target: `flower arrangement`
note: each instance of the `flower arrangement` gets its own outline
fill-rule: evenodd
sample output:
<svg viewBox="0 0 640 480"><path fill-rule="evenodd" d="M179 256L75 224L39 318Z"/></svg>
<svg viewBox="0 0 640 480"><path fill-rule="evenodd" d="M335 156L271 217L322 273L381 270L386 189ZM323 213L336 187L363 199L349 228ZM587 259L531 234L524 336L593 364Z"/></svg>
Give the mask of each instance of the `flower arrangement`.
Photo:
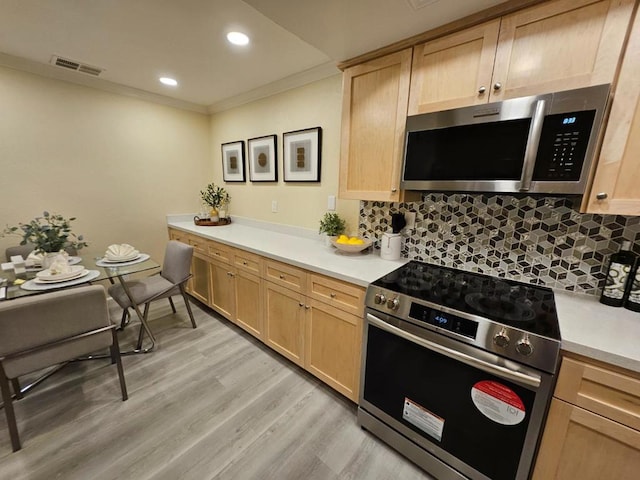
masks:
<svg viewBox="0 0 640 480"><path fill-rule="evenodd" d="M345 221L336 213L327 212L320 221L319 233L325 233L329 236L335 236L339 235L345 231L346 225Z"/></svg>
<svg viewBox="0 0 640 480"><path fill-rule="evenodd" d="M229 203L231 198L227 191L223 188L214 184L216 183L211 183L206 186L205 190L200 191L202 201L207 205L213 209L218 209L222 206Z"/></svg>
<svg viewBox="0 0 640 480"><path fill-rule="evenodd" d="M71 230L71 222L75 220L75 216L66 220L62 215L56 214L51 214L45 210L42 217L36 217L28 223L19 223L19 226L7 227L4 231L2 236L9 234L13 234L22 236L22 240L19 245L34 244L36 252L47 253L58 252L68 247L72 247L78 250L88 245L84 240L82 235L75 235Z"/></svg>

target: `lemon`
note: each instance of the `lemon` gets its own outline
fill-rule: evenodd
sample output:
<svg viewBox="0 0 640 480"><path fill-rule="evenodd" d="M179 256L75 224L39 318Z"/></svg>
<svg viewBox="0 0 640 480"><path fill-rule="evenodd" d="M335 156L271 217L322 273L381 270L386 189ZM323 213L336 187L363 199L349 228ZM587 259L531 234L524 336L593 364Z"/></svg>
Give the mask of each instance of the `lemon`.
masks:
<svg viewBox="0 0 640 480"><path fill-rule="evenodd" d="M361 240L356 237L350 237L347 243L351 245L356 245L361 244Z"/></svg>
<svg viewBox="0 0 640 480"><path fill-rule="evenodd" d="M336 243L344 244L348 243L349 239L350 238L345 235L340 235L336 241Z"/></svg>

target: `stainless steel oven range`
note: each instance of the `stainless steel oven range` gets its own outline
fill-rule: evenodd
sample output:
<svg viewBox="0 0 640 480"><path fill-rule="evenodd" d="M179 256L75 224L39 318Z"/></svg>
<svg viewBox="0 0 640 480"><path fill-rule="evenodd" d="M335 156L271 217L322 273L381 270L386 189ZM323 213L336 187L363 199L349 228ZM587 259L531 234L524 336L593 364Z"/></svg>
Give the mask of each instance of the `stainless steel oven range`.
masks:
<svg viewBox="0 0 640 480"><path fill-rule="evenodd" d="M550 289L445 267L412 261L371 284L366 293L365 328L358 423L363 427L393 447L440 480L461 479L523 480L529 478L554 385L559 359L560 337L553 293Z"/></svg>

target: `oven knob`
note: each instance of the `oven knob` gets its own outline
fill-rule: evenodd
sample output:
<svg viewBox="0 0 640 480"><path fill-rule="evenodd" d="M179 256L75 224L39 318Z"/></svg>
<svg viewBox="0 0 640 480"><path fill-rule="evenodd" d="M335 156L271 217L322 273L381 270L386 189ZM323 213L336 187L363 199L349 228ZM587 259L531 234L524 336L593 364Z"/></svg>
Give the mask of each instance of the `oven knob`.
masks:
<svg viewBox="0 0 640 480"><path fill-rule="evenodd" d="M385 304L386 302L386 298L384 294L380 293L379 293L375 295L374 299L374 303L377 304Z"/></svg>
<svg viewBox="0 0 640 480"><path fill-rule="evenodd" d="M525 336L517 342L516 347L516 351L522 355L525 356L530 356L533 352L533 346L530 342L528 338Z"/></svg>
<svg viewBox="0 0 640 480"><path fill-rule="evenodd" d="M496 334L493 338L493 343L497 346L503 348L507 347L508 345L510 340L505 329L502 329L501 331Z"/></svg>
<svg viewBox="0 0 640 480"><path fill-rule="evenodd" d="M397 310L399 306L399 300L397 297L392 299L387 300L387 307L392 310Z"/></svg>

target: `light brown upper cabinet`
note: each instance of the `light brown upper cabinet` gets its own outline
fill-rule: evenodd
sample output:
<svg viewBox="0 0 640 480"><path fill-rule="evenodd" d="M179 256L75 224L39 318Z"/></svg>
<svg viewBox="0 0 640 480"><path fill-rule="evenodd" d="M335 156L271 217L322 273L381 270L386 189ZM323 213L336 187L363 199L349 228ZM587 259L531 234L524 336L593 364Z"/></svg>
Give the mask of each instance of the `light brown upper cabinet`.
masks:
<svg viewBox="0 0 640 480"><path fill-rule="evenodd" d="M613 82L633 9L634 0L559 0L534 6L501 18L415 47L411 85L409 115L518 97L571 89Z"/></svg>
<svg viewBox="0 0 640 480"><path fill-rule="evenodd" d="M401 197L399 186L404 142L404 134L408 102L412 52L411 48L346 69L343 74L342 132L339 189L340 198L383 201L388 202L399 201Z"/></svg>
<svg viewBox="0 0 640 480"><path fill-rule="evenodd" d="M599 160L593 184L589 196L585 196L586 208L587 212L592 213L631 215L640 215L640 185L638 181L640 174L640 15L636 14L636 18L623 61Z"/></svg>

